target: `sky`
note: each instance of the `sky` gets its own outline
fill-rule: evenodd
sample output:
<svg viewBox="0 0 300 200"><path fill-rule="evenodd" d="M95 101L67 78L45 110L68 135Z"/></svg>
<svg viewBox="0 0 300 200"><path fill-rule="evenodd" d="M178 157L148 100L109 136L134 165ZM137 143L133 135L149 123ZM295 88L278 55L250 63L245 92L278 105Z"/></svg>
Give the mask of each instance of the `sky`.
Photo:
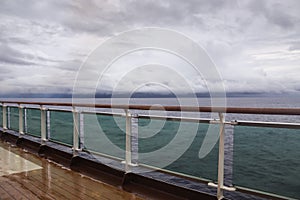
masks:
<svg viewBox="0 0 300 200"><path fill-rule="evenodd" d="M164 1L142 0L100 0L96 1L78 0L73 1L59 0L46 1L24 0L1 0L0 8L0 94L19 93L72 93L77 74L82 65L96 48L108 39L126 31L147 27L154 27L173 30L182 33L194 41L205 50L216 66L227 92L295 93L300 92L300 0L229 0L225 1L217 0L174 0ZM142 87L146 91L155 91L165 86L157 84L149 84L153 78L152 83L156 81L158 76L165 79L162 83L167 86L176 82L179 89L182 85L174 80L164 68L153 67L154 71L147 73L147 67L140 62L141 68L136 70L136 74L143 74L149 82L136 86L135 77L132 73L122 81L122 87L118 88L125 91L128 85L136 90ZM118 73L128 71L128 63L156 55L152 52L143 52L138 55L134 54L114 64L122 67L117 66L115 71L111 70L110 75L105 80L105 84L98 89L102 91L109 91L118 79ZM196 92L205 92L205 83L191 78L190 82ZM184 70L187 66L175 59L167 65L173 65ZM168 59L173 58L165 54L161 61ZM161 53L155 57L162 57Z"/></svg>

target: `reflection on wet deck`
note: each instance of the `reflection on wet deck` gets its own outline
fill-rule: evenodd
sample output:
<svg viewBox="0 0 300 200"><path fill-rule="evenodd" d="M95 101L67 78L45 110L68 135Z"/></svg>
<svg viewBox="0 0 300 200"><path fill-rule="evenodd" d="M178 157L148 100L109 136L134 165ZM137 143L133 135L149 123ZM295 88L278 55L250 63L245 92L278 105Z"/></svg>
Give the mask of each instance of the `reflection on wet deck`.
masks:
<svg viewBox="0 0 300 200"><path fill-rule="evenodd" d="M29 161L30 160L25 159L18 155L1 147L0 148L0 176L6 175L23 172L26 172L34 170L41 169L42 167L34 163Z"/></svg>
<svg viewBox="0 0 300 200"><path fill-rule="evenodd" d="M142 198L131 193L129 193L121 189L89 178L78 173L61 167L44 159L23 151L18 148L11 147L7 144L0 142L0 152L1 156L0 163L0 199L60 199L120 199L142 199Z"/></svg>

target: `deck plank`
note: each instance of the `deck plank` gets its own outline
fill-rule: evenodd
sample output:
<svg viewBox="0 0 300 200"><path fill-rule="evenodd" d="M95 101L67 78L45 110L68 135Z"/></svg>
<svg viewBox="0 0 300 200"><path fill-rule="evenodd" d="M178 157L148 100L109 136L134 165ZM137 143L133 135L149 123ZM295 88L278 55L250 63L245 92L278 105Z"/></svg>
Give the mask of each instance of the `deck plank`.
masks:
<svg viewBox="0 0 300 200"><path fill-rule="evenodd" d="M18 200L30 200L25 196L24 195L24 194L20 192L17 188L12 186L9 182L10 181L5 179L5 177L3 181L3 177L1 177L2 179L1 183L1 187L7 192L8 192L9 195L11 199Z"/></svg>
<svg viewBox="0 0 300 200"><path fill-rule="evenodd" d="M2 185L3 185L3 181L0 181L0 196L1 198L0 199L3 200L9 200L14 198L9 194L9 192L4 189Z"/></svg>
<svg viewBox="0 0 300 200"><path fill-rule="evenodd" d="M15 182L20 184L29 191L35 195L38 199L49 200L55 200L55 197L54 197L42 190L38 187L37 187L31 183L31 182L26 179L19 178L17 177L11 176L10 179Z"/></svg>
<svg viewBox="0 0 300 200"><path fill-rule="evenodd" d="M39 200L39 198L30 191L26 189L23 185L15 182L9 181L8 184L12 187L16 189L24 198L31 200Z"/></svg>
<svg viewBox="0 0 300 200"><path fill-rule="evenodd" d="M41 199L45 200L66 199L80 199L84 200L87 199L96 200L101 199L116 200L114 199L123 200L142 200L143 198L132 193L125 191L120 188L95 180L68 169L62 167L52 162L29 153L23 151L18 148L11 148L6 144L0 142L0 147L10 151L35 164L41 166L40 169L36 169L29 171L24 170L23 172L11 173L3 173L6 175L0 176L0 200L37 200Z"/></svg>

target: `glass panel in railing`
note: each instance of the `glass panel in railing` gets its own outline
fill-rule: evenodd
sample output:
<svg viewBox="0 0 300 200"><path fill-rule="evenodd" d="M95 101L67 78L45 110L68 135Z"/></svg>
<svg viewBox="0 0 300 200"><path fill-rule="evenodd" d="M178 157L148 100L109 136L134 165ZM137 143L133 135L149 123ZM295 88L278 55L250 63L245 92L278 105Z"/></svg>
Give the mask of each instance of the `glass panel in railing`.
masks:
<svg viewBox="0 0 300 200"><path fill-rule="evenodd" d="M69 111L50 111L50 140L58 142L71 146L73 145L73 113Z"/></svg>
<svg viewBox="0 0 300 200"><path fill-rule="evenodd" d="M8 108L10 109L10 126L9 128L16 131L19 131L19 108L17 107L12 107Z"/></svg>
<svg viewBox="0 0 300 200"><path fill-rule="evenodd" d="M26 110L26 129L25 127L26 134L28 134L39 137L41 136L41 113L40 109L28 108Z"/></svg>
<svg viewBox="0 0 300 200"><path fill-rule="evenodd" d="M3 109L2 111L3 107L1 105L0 108L0 127L3 127Z"/></svg>
<svg viewBox="0 0 300 200"><path fill-rule="evenodd" d="M218 153L218 145L219 125L213 124L208 124L193 122L184 122L167 120L145 119L139 118L138 137L139 137L138 144L138 163L140 163L156 167L199 178L203 178L211 180L217 180Z"/></svg>
<svg viewBox="0 0 300 200"><path fill-rule="evenodd" d="M233 184L239 186L284 196L300 199L300 172L300 129L269 128L261 127L249 127L237 126L234 130L234 146L233 169Z"/></svg>
<svg viewBox="0 0 300 200"><path fill-rule="evenodd" d="M125 155L125 143L126 121L124 117L118 116L107 115L97 114L84 114L84 139L85 149L112 156L117 158L124 159Z"/></svg>

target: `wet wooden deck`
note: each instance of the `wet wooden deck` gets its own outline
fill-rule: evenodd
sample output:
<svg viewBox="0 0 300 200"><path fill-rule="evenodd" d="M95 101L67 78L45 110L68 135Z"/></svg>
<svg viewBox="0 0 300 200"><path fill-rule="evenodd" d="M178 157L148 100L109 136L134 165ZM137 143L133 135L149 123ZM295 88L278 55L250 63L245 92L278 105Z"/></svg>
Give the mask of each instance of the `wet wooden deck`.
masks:
<svg viewBox="0 0 300 200"><path fill-rule="evenodd" d="M125 191L120 188L118 188L82 175L78 173L62 167L30 153L25 152L16 147L12 147L6 143L0 142L0 151L1 155L0 162L0 200L9 199L15 199L17 200L22 199L27 200L46 199L93 199L114 200L131 199L140 200L145 199L140 196Z"/></svg>

